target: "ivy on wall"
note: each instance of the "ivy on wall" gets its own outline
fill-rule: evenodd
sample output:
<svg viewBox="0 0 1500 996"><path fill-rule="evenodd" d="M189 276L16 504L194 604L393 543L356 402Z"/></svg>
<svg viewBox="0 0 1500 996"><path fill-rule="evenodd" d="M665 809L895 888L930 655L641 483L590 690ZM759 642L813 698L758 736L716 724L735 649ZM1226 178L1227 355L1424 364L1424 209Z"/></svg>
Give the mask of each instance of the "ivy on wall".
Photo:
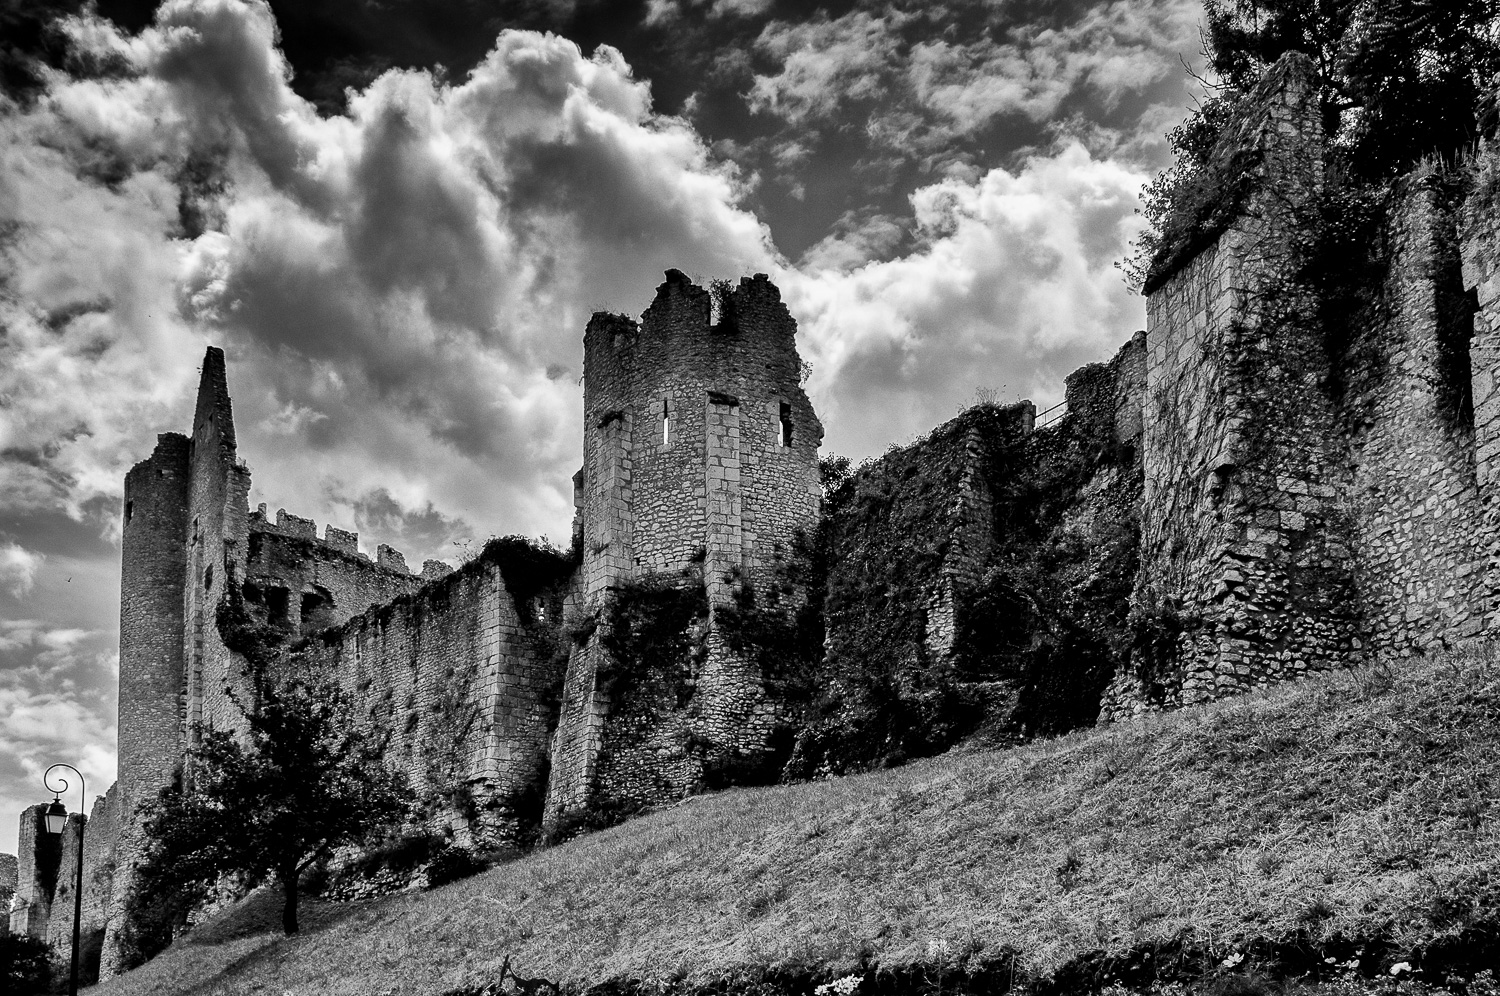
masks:
<svg viewBox="0 0 1500 996"><path fill-rule="evenodd" d="M598 672L599 687L610 699L612 716L624 720L613 725L628 738L633 727L640 734L656 714L686 707L693 693L696 677L706 650L708 598L700 573L692 571L675 578L653 577L631 582L614 590L605 608L600 640L605 654Z"/></svg>

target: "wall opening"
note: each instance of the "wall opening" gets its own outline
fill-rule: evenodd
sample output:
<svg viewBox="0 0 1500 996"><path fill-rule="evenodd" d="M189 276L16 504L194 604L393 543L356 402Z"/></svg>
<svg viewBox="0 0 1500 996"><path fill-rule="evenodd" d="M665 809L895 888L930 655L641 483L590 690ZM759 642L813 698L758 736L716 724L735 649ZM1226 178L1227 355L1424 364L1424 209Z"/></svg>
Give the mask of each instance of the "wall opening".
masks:
<svg viewBox="0 0 1500 996"><path fill-rule="evenodd" d="M265 602L267 609L267 620L271 625L280 626L290 626L289 610L290 606L290 590L283 587L270 587L265 590Z"/></svg>
<svg viewBox="0 0 1500 996"><path fill-rule="evenodd" d="M133 501L126 501L124 509L124 522L127 526L130 522L133 514Z"/></svg>
<svg viewBox="0 0 1500 996"><path fill-rule="evenodd" d="M311 591L304 591L301 596L301 623L304 633L326 628L335 624L333 599L331 593L320 586L313 585Z"/></svg>
<svg viewBox="0 0 1500 996"><path fill-rule="evenodd" d="M1460 293L1455 289L1447 294L1440 293L1438 338L1439 398L1440 413L1458 433L1472 437L1474 429L1474 412L1471 350L1478 304L1477 288Z"/></svg>
<svg viewBox="0 0 1500 996"><path fill-rule="evenodd" d="M789 448L792 444L793 434L793 428L791 417L790 405L783 401L779 407L779 422L778 445Z"/></svg>
<svg viewBox="0 0 1500 996"><path fill-rule="evenodd" d="M661 443L663 447L668 447L671 443L671 418L670 413L669 402L665 397L662 401L661 418Z"/></svg>
<svg viewBox="0 0 1500 996"><path fill-rule="evenodd" d="M203 587L205 591L211 589L213 581L213 566L209 565L205 570L203 576Z"/></svg>

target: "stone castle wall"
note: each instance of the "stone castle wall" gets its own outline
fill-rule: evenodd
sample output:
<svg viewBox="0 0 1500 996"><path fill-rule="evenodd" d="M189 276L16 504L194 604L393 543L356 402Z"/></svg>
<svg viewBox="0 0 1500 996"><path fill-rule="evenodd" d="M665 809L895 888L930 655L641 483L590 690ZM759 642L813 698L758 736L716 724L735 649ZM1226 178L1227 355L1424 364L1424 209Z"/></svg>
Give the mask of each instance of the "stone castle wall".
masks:
<svg viewBox="0 0 1500 996"><path fill-rule="evenodd" d="M1475 316L1463 287L1453 199L1432 176L1406 182L1397 190L1389 223L1385 321L1369 324L1350 346L1346 388L1347 442L1352 475L1346 499L1353 524L1353 557L1358 604L1362 607L1364 640L1379 653L1402 656L1460 642L1481 633L1486 601L1483 580L1485 556L1477 527L1484 518L1478 491L1469 351Z"/></svg>
<svg viewBox="0 0 1500 996"><path fill-rule="evenodd" d="M492 844L512 841L518 820L509 803L514 794L533 788L545 764L563 672L563 657L558 653L565 581L561 576L534 592L506 582L507 569L515 570L501 547L410 595L371 608L338 627L315 635L288 662L294 673L324 675L349 693L358 716L386 741L386 762L404 773L437 818L475 842Z"/></svg>
<svg viewBox="0 0 1500 996"><path fill-rule="evenodd" d="M1161 629L1160 660L1138 662L1137 674L1120 676L1141 686L1113 691L1127 699L1138 695L1169 704L1197 702L1350 661L1357 637L1347 522L1336 502L1344 475L1333 406L1326 390L1327 360L1315 303L1293 279L1309 248L1304 222L1321 181L1319 108L1305 59L1290 57L1270 71L1254 106L1229 127L1230 142L1256 146L1261 180L1238 218L1215 242L1149 295L1148 305L1142 563L1135 599L1140 612Z"/></svg>
<svg viewBox="0 0 1500 996"><path fill-rule="evenodd" d="M1047 527L1088 547L1093 522L1139 521L1140 560L1128 609L1138 641L1103 697L1102 720L1218 697L1378 654L1403 655L1460 643L1500 627L1500 240L1497 154L1481 155L1481 183L1464 192L1417 175L1396 190L1383 239L1388 271L1379 306L1359 315L1348 342L1335 342L1303 275L1324 176L1319 111L1304 62L1292 55L1273 68L1209 162L1236 191L1232 213L1204 244L1186 244L1149 286L1147 327L1115 359L1069 376L1066 431L1036 430L1029 403L990 425L941 426L922 446L890 454L856 476L867 516L837 539L825 666L868 666L854 646L948 669L958 666L969 599L985 580L1017 512L1005 473L1026 459L1070 466L1079 449L1109 445ZM499 551L450 574L431 561L415 576L389 547L364 557L353 533L247 507L250 471L238 462L222 352L208 351L191 437L167 434L126 479L122 560L120 782L91 820L115 847L89 854L86 871L113 879L94 890L89 923L108 923L140 844L131 813L165 783L199 728L235 729L244 661L223 643L219 607L237 602L250 620L303 639L288 661L338 680L369 723L390 736L390 755L460 834L499 841L518 827L507 802L550 765L546 818L551 827L602 797L626 807L659 802L701 786L708 759L761 752L786 716L753 663L732 652L716 619L744 589L775 584L793 536L819 524L821 426L802 388L794 321L764 275L704 289L671 270L641 320L595 314L584 335L584 463L575 480L577 571L538 588L519 583ZM683 651L659 673L624 674L610 648L612 610L663 587L704 601L681 635ZM47 892L22 854L20 929L47 931ZM905 578L898 612L889 589L853 576L863 558Z"/></svg>
<svg viewBox="0 0 1500 996"><path fill-rule="evenodd" d="M1486 631L1500 630L1500 181L1500 157L1492 147L1479 156L1474 168L1473 187L1457 215L1461 262L1461 281L1470 308L1474 311L1469 356L1476 488L1481 509L1475 540L1484 562L1479 606Z"/></svg>
<svg viewBox="0 0 1500 996"><path fill-rule="evenodd" d="M10 913L13 899L16 894L18 882L18 863L16 855L0 854L0 937L10 933Z"/></svg>

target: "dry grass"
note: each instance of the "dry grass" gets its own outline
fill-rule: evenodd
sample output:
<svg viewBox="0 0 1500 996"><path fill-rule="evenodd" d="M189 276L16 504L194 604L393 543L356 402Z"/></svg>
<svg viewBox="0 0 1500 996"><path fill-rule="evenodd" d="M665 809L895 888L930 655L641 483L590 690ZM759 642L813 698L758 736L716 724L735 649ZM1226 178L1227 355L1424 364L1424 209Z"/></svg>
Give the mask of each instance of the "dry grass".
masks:
<svg viewBox="0 0 1500 996"><path fill-rule="evenodd" d="M1120 952L1187 932L1227 951L1253 938L1386 932L1407 945L1459 928L1500 860L1495 804L1500 785L1500 662L1488 652L1331 675L1266 693L1011 750L961 752L869 776L706 796L439 889L335 912L294 940L244 929L201 930L138 971L97 988L99 996L163 993L425 994L492 979L507 954L522 972L579 984L615 977L703 982L754 975L768 967L815 967L836 975L869 956L888 966L1018 950L1019 968L1045 973L1092 949Z"/></svg>

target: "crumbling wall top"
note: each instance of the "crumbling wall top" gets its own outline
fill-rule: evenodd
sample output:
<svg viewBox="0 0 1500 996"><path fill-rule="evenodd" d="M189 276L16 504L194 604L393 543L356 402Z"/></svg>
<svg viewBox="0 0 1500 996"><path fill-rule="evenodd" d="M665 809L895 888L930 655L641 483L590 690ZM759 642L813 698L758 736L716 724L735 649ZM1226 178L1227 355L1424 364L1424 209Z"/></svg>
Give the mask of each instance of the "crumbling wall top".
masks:
<svg viewBox="0 0 1500 996"><path fill-rule="evenodd" d="M1268 181L1285 189L1318 180L1323 140L1321 108L1314 84L1316 65L1307 54L1295 51L1286 53L1268 69L1253 91L1236 108L1221 132L1199 176L1175 191L1172 215L1161 234L1163 239L1141 289L1149 298L1198 256L1217 243L1220 237L1246 213L1254 196Z"/></svg>
<svg viewBox="0 0 1500 996"><path fill-rule="evenodd" d="M249 532L282 536L310 542L333 552L369 563L372 559L358 549L358 533L326 525L321 540L317 534L317 525L314 520L289 513L284 509L278 509L274 522L269 520L266 503L262 503L248 515ZM376 566L402 574L410 574L402 553L382 543L377 549Z"/></svg>

